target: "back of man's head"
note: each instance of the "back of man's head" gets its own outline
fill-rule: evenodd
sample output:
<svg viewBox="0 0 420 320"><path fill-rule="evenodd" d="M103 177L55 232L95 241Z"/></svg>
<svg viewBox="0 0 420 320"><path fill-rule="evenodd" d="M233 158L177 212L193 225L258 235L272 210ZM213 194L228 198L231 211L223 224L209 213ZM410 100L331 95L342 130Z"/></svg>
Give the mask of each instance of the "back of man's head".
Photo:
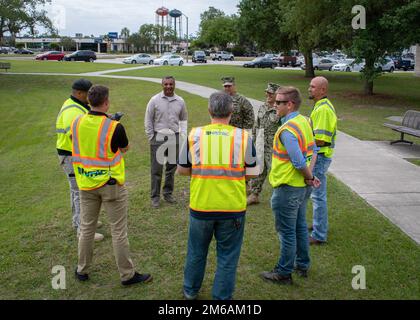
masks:
<svg viewBox="0 0 420 320"><path fill-rule="evenodd" d="M220 119L224 119L229 117L233 111L233 101L231 97L231 96L224 92L220 91L219 91L212 94L211 95L209 99L209 104L208 109L210 114L212 118Z"/></svg>
<svg viewBox="0 0 420 320"><path fill-rule="evenodd" d="M89 89L88 94L88 100L90 105L95 108L102 106L104 102L105 102L109 95L109 90L107 87L100 85L94 85Z"/></svg>

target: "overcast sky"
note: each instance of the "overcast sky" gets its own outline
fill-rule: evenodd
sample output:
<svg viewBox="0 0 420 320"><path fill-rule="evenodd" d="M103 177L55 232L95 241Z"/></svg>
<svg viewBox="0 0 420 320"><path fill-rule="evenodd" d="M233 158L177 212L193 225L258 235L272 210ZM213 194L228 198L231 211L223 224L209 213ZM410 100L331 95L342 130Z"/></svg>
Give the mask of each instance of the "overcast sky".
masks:
<svg viewBox="0 0 420 320"><path fill-rule="evenodd" d="M131 33L136 32L142 24L149 23L155 23L155 12L159 7L164 6L170 10L177 9L184 13L189 19L189 34L195 34L198 30L200 19L200 14L212 6L223 11L227 14L232 14L237 13L237 5L240 0L124 0L120 1L112 0L52 0L52 4L44 8L49 12L49 16L58 27L60 35L75 36L76 32L85 35L93 35L97 36L106 34L109 32L120 32L123 27L128 27ZM185 17L183 29L186 31Z"/></svg>

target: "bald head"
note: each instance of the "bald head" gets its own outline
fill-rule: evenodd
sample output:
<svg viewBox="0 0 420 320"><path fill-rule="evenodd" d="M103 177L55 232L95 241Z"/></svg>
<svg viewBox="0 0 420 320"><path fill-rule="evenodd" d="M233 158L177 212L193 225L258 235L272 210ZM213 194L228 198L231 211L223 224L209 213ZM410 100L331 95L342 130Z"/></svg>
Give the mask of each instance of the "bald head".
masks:
<svg viewBox="0 0 420 320"><path fill-rule="evenodd" d="M327 96L328 92L328 81L325 77L319 76L320 77L315 77L311 82L308 90L309 94L309 98L314 100L317 101Z"/></svg>

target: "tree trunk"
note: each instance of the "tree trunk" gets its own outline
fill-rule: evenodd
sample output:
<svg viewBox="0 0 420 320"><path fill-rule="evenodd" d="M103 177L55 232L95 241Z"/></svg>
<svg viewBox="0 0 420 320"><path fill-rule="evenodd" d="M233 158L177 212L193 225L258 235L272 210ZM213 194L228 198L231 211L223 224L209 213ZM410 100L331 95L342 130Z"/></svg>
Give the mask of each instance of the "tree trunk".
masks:
<svg viewBox="0 0 420 320"><path fill-rule="evenodd" d="M305 62L305 77L308 78L314 78L315 76L315 74L313 64L312 50L309 50L304 52Z"/></svg>
<svg viewBox="0 0 420 320"><path fill-rule="evenodd" d="M376 74L375 65L375 59L373 58L366 58L365 63L365 69L363 73L364 75L365 80L364 87L364 94L367 95L373 95L373 82Z"/></svg>
<svg viewBox="0 0 420 320"><path fill-rule="evenodd" d="M364 94L367 95L373 95L373 81L371 80L365 80L364 89Z"/></svg>

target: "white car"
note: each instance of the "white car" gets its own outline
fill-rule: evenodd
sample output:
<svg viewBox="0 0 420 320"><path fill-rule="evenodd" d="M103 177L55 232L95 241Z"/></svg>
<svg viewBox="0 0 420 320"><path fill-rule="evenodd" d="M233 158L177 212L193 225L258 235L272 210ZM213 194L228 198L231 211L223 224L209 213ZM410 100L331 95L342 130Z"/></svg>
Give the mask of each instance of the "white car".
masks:
<svg viewBox="0 0 420 320"><path fill-rule="evenodd" d="M353 69L355 59L347 59L334 65L331 70L334 71L350 72L354 70Z"/></svg>
<svg viewBox="0 0 420 320"><path fill-rule="evenodd" d="M184 61L182 57L178 55L173 54L171 55L165 55L153 60L153 64L156 65L173 65L182 66L184 63Z"/></svg>
<svg viewBox="0 0 420 320"><path fill-rule="evenodd" d="M128 64L153 64L153 57L147 54L141 53L140 54L136 54L134 55L123 59L123 63Z"/></svg>

